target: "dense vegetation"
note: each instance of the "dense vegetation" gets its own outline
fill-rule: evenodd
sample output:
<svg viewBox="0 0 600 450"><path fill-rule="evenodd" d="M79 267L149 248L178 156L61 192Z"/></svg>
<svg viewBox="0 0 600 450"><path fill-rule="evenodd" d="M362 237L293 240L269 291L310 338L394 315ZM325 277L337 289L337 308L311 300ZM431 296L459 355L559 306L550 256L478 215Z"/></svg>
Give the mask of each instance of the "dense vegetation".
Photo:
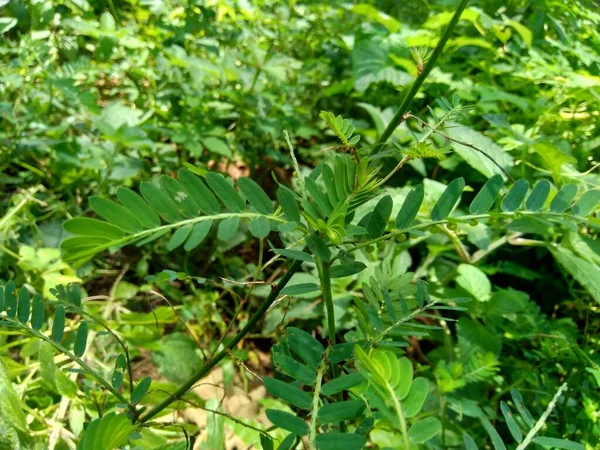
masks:
<svg viewBox="0 0 600 450"><path fill-rule="evenodd" d="M446 0L349 2L194 0L0 0L0 280L0 449L363 449L600 449L600 317L600 209L600 10L594 0Z"/></svg>

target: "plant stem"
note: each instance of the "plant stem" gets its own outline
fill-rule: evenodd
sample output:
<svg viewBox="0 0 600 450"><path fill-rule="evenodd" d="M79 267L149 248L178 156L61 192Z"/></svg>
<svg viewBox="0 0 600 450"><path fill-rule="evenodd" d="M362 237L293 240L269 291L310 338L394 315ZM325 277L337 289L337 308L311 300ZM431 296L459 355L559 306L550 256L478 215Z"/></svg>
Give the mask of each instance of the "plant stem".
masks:
<svg viewBox="0 0 600 450"><path fill-rule="evenodd" d="M436 46L423 70L417 77L411 86L409 91L404 98L396 113L379 138L369 153L374 154L379 152L395 130L402 121L405 115L408 111L414 98L425 80L434 66L458 21L469 0L461 0L459 5L448 25L444 33Z"/></svg>
<svg viewBox="0 0 600 450"><path fill-rule="evenodd" d="M224 349L207 362L206 362L202 368L172 394L160 403L144 414L138 419L139 423L144 423L162 411L175 401L179 399L200 380L209 374L212 369L223 359L228 355L229 351L235 347L256 325L263 317L267 311L276 299L281 291L287 284L295 272L301 267L302 261L294 260L290 266L287 272L273 289L266 299L261 304L258 309L252 316L242 330L240 330Z"/></svg>
<svg viewBox="0 0 600 450"><path fill-rule="evenodd" d="M323 261L319 273L322 291L327 313L328 331L328 337L331 345L335 345L335 338L336 332L334 308L331 288L330 267L330 263Z"/></svg>
<svg viewBox="0 0 600 450"><path fill-rule="evenodd" d="M394 404L400 424L403 441L404 446L404 450L410 450L410 444L408 436L408 432L406 420L402 408L394 391L387 383L388 391L389 389L390 398L393 400Z"/></svg>
<svg viewBox="0 0 600 450"><path fill-rule="evenodd" d="M317 370L317 375L313 397L310 427L309 442L309 449L317 448L315 446L317 416L319 407L319 403L321 387L324 374L327 367L327 356L332 346L328 346L324 353L323 358Z"/></svg>
<svg viewBox="0 0 600 450"><path fill-rule="evenodd" d="M562 394L567 388L567 383L565 383L560 386L558 390L550 402L546 410L545 411L526 436L516 450L524 450L531 442L535 436L540 430L555 407L557 402L559 398Z"/></svg>

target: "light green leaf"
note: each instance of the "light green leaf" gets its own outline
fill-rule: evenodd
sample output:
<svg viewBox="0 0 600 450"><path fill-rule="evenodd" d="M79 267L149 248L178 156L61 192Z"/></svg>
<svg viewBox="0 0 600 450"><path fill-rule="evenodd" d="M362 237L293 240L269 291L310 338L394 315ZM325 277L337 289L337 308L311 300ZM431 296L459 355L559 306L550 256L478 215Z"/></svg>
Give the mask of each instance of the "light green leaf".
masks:
<svg viewBox="0 0 600 450"><path fill-rule="evenodd" d="M413 380L407 397L402 402L402 406L405 416L408 418L414 417L422 408L427 397L429 389L429 382L424 377L418 377Z"/></svg>
<svg viewBox="0 0 600 450"><path fill-rule="evenodd" d="M556 449L579 450L585 450L585 445L572 441L564 439L545 437L540 437L533 438L533 442L539 445Z"/></svg>
<svg viewBox="0 0 600 450"><path fill-rule="evenodd" d="M304 293L314 292L320 290L319 284L311 283L299 283L301 284L290 285L286 286L281 292L282 295L288 295L292 296L306 294Z"/></svg>
<svg viewBox="0 0 600 450"><path fill-rule="evenodd" d="M8 31L14 27L17 23L18 22L16 18L10 17L0 17L0 34L2 34Z"/></svg>
<svg viewBox="0 0 600 450"><path fill-rule="evenodd" d="M176 230L169 241L166 247L167 251L173 251L184 243L190 234L192 230L192 226L188 225L189 226L182 227Z"/></svg>
<svg viewBox="0 0 600 450"><path fill-rule="evenodd" d="M479 132L464 126L454 123L449 123L445 131L451 138L471 144L484 152L494 160L502 167L507 170L514 165L513 159L507 152L497 145L489 138ZM457 143L452 143L453 150L467 162L472 167L488 178L489 178L500 171L493 162L477 151Z"/></svg>
<svg viewBox="0 0 600 450"><path fill-rule="evenodd" d="M435 417L428 417L414 423L408 431L408 437L412 443L417 444L425 442L429 440L438 434L441 430L441 422Z"/></svg>
<svg viewBox="0 0 600 450"><path fill-rule="evenodd" d="M531 147L541 158L544 162L545 166L551 171L554 183L559 185L561 176L561 169L564 164L577 162L575 158L562 152L553 145L549 143L536 143Z"/></svg>
<svg viewBox="0 0 600 450"><path fill-rule="evenodd" d="M227 241L233 238L237 232L239 226L240 218L237 216L233 216L225 219L220 222L218 226L217 235L218 239L223 241Z"/></svg>
<svg viewBox="0 0 600 450"><path fill-rule="evenodd" d="M142 399L148 391L151 385L152 381L151 377L145 377L137 383L131 395L131 402L135 404L142 400Z"/></svg>
<svg viewBox="0 0 600 450"><path fill-rule="evenodd" d="M572 252L566 248L561 246L553 245L549 247L554 257L565 270L575 278L589 293L596 301L600 303L600 268L596 265L589 262L577 256Z"/></svg>
<svg viewBox="0 0 600 450"><path fill-rule="evenodd" d="M579 216L586 216L591 213L600 200L600 190L587 190L579 199L572 208L573 213Z"/></svg>
<svg viewBox="0 0 600 450"><path fill-rule="evenodd" d="M95 219L82 217L67 220L63 225L63 227L67 232L82 236L104 237L110 239L111 241L125 236L125 233L119 228L106 222Z"/></svg>
<svg viewBox="0 0 600 450"><path fill-rule="evenodd" d="M249 224L249 229L251 233L255 238L260 239L264 239L269 235L270 231L270 227L268 219L264 216L260 216L251 220Z"/></svg>
<svg viewBox="0 0 600 450"><path fill-rule="evenodd" d="M214 137L207 137L202 139L202 142L207 149L211 152L221 155L227 158L231 158L232 154L232 151L224 140Z"/></svg>
<svg viewBox="0 0 600 450"><path fill-rule="evenodd" d="M491 283L485 273L480 269L475 266L468 264L460 264L457 268L457 272L456 283L477 300L484 302L489 300L491 296Z"/></svg>

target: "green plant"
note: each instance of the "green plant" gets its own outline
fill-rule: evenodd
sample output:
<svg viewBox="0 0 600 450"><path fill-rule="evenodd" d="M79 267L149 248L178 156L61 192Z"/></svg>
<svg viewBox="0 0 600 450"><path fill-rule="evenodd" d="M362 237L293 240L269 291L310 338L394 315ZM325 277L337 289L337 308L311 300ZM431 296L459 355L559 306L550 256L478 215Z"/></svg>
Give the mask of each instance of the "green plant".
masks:
<svg viewBox="0 0 600 450"><path fill-rule="evenodd" d="M372 105L362 104L378 128L376 135L363 123L324 111L320 117L341 142L308 173L298 162L293 141L286 135L295 174L290 183L279 173L273 176L277 202L251 176L231 178L188 162L176 175L140 182L139 193L110 174L130 145L143 155L149 144L142 120L104 123L137 110L110 105L90 136L111 151L97 186L116 190L117 202L86 188L82 196L96 218L79 217L65 221L62 259L83 271L90 270L90 259L104 251L116 256L128 245L154 245L144 258L161 257L147 281L171 292L211 285L229 294L235 303L220 338L205 345L187 325L191 311L173 305L108 321L120 304L92 311L75 286L55 288L56 301L34 296L31 318L29 284L40 285L24 244L14 255L26 276L3 284L0 295L6 315L0 318L8 331L43 341L79 367L69 369L94 401L80 446L91 449L99 439L110 449L136 442L148 429L175 428L193 446L187 427L154 420L190 404L209 411L211 446L222 446L222 418L259 433L262 448L293 448L302 437L312 449L361 448L368 442L381 448L459 447L463 431L483 441L476 424L481 423L496 448L505 448L499 433L486 417L503 418L520 449L533 443L555 447L582 448L572 440L583 436L592 443L596 432L588 419L578 418L576 423L550 417L550 412L582 404L592 411L598 395L587 388L573 402L556 407L562 386L537 424L523 415L522 429L531 429L523 441L508 406L499 400L508 387L521 383L544 395L563 379L592 380L598 364L588 354L594 343L586 330L583 339L575 335L573 322L543 315L532 301L515 291L493 290L487 274L500 271L533 281L536 273L520 264L480 264L509 243L551 255L583 288L568 279L570 297L584 299L571 308L592 309L584 300L600 301L596 244L598 189L581 190L583 173L563 174L571 160L537 134L509 126L502 118L477 111L467 119L456 95L449 101L440 95L427 106L430 118L409 111L441 53L451 34L468 2L462 0L455 15L436 19L449 25L433 51L416 50L411 53L417 64L414 80L395 114L386 116ZM272 310L310 294L323 299L326 323L320 339L297 327L288 327L272 350L272 361L279 374L261 378L268 392L298 410L292 413L281 404L265 412L275 427L266 430L221 411L218 404L200 403L191 390L227 359L244 366L238 347ZM135 328L138 323L151 323L160 336L164 322L179 328L176 337L189 330L191 350L176 339L162 349L163 365L177 350L192 362L187 378L166 387L149 377L134 377L131 350L141 340ZM219 281L197 277L187 263L189 255L210 253L215 245L242 245L246 229L257 240L256 259L249 276ZM519 148L529 144L546 164L552 183L541 175L530 191L528 173L507 188L504 181L519 172L512 160L478 133L455 123L482 118L498 126L508 143ZM189 137L181 124L167 123L174 142L185 144L184 159L194 158L205 149L230 159L222 130L210 130L202 119ZM436 167L455 169L457 154L476 170L454 174L448 183L425 182L399 191L385 188L409 167L424 172L431 159ZM116 58L120 34L106 12L100 17L100 30L68 22L98 46L98 60ZM531 371L539 359L547 366L560 360L564 367L545 368L542 382L532 386L515 375L505 375L504 360ZM510 24L528 46L528 34L512 18L485 22L485 15L471 8L467 19L504 39L506 30L493 28ZM253 98L263 75L279 73L269 65L270 52L254 54L250 91ZM57 379L52 386L60 395L73 394L73 386L54 365L54 355L44 346L39 356ZM118 346L118 355L82 359L89 337ZM244 111L239 146L252 141L262 119ZM24 420L10 420L9 445L29 445ZM131 298L148 287L121 283L118 277L108 299ZM425 336L440 346L420 357L435 361L434 365L407 358ZM352 7L353 13L371 16L387 30L396 29L395 20L365 6ZM503 339L517 347L528 338L538 345L525 356L513 347L509 356L499 355ZM415 272L408 272L407 250L421 244L428 246ZM193 121L202 107L180 92L174 95L186 105L182 121ZM340 292L351 296L352 306L340 314L335 298ZM489 407L482 412L472 405L494 387ZM9 131L9 140L26 145L18 129ZM28 409L10 394L10 410ZM154 10L162 27L167 16L157 5ZM182 65L198 63L175 50ZM543 425L555 437L534 437ZM371 80L389 81L384 67ZM513 394L513 404L522 412L521 394ZM188 12L176 19L193 28ZM476 449L473 438L464 437L464 446ZM263 299L254 310L251 293ZM51 311L51 326L39 318ZM461 205L461 196L469 197L467 212ZM480 248L471 254L465 240ZM312 281L298 281L298 274L309 275ZM471 425L462 415L480 419ZM214 77L215 66L203 66ZM522 167L533 162L525 154ZM577 363L591 369L582 374ZM170 260L182 257L182 267ZM284 45L285 36L271 45ZM253 147L245 156L255 159ZM139 268L142 278L151 272ZM538 410L548 402L537 400Z"/></svg>

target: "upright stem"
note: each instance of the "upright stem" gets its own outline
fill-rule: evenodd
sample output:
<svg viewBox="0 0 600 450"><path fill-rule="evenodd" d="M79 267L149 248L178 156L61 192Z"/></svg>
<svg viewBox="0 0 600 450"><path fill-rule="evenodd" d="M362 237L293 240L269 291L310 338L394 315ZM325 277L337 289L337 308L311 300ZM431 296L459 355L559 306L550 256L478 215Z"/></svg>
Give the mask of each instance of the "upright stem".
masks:
<svg viewBox="0 0 600 450"><path fill-rule="evenodd" d="M371 150L370 154L375 154L379 152L395 130L402 121L405 115L408 111L414 98L425 80L434 66L458 21L469 0L462 0L448 25L448 26L434 50L421 73L417 77L411 86L394 116Z"/></svg>
<svg viewBox="0 0 600 450"><path fill-rule="evenodd" d="M139 423L144 423L162 411L175 401L179 399L200 380L209 374L212 369L223 359L227 356L230 351L250 332L263 317L280 293L290 280L295 272L301 267L302 261L294 260L285 274L252 316L244 328L238 332L236 336L232 339L224 349L207 362L206 362L202 368L172 394L139 418Z"/></svg>
<svg viewBox="0 0 600 450"><path fill-rule="evenodd" d="M327 313L328 331L328 337L331 345L335 345L335 338L336 332L334 308L331 288L330 267L330 262L322 261L321 268L319 272L322 293L326 308Z"/></svg>

